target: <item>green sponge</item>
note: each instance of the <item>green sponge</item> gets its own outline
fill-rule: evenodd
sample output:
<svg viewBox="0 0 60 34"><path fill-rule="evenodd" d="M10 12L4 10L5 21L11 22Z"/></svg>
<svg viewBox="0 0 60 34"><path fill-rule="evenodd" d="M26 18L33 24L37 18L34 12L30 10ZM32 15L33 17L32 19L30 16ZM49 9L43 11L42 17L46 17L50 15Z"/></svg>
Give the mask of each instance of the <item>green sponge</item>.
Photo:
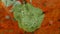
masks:
<svg viewBox="0 0 60 34"><path fill-rule="evenodd" d="M18 22L18 26L28 32L32 32L39 28L40 27L42 22L44 18L44 15L42 10L38 8L33 7L31 4L27 3L28 4L24 4L22 5L17 3L17 4L14 5L13 9L14 13L13 11L14 17Z"/></svg>

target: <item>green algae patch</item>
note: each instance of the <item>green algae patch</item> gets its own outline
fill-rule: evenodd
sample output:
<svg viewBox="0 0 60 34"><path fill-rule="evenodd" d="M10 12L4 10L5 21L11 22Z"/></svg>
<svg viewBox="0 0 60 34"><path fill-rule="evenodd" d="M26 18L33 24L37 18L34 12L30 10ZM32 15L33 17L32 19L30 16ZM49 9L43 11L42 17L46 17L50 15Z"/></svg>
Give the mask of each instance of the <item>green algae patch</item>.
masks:
<svg viewBox="0 0 60 34"><path fill-rule="evenodd" d="M22 4L22 5L18 3L16 5L15 3L13 9L14 13L13 11L14 17L18 22L18 26L28 32L32 32L39 28L41 25L44 18L44 15L42 10L38 8L36 8L30 4L29 3L25 4Z"/></svg>

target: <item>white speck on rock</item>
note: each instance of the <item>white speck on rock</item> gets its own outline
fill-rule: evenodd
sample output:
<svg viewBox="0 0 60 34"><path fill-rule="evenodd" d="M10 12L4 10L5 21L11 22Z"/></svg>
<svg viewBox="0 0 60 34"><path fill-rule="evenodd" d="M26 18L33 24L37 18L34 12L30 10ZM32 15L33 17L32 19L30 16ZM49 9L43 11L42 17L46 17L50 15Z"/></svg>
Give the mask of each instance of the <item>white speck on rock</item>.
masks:
<svg viewBox="0 0 60 34"><path fill-rule="evenodd" d="M10 19L10 16L8 15L4 17L7 19Z"/></svg>

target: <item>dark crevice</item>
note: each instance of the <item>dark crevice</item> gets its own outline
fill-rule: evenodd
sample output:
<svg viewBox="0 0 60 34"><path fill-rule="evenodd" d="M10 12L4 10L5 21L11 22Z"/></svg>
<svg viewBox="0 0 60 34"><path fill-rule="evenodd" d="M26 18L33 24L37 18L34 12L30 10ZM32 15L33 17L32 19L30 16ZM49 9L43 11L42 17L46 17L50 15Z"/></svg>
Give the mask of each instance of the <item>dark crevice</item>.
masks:
<svg viewBox="0 0 60 34"><path fill-rule="evenodd" d="M43 14L47 13L45 12L41 13Z"/></svg>
<svg viewBox="0 0 60 34"><path fill-rule="evenodd" d="M45 14L47 12L43 12L41 15Z"/></svg>
<svg viewBox="0 0 60 34"><path fill-rule="evenodd" d="M58 29L60 30L60 26Z"/></svg>
<svg viewBox="0 0 60 34"><path fill-rule="evenodd" d="M48 25L51 26L51 24Z"/></svg>
<svg viewBox="0 0 60 34"><path fill-rule="evenodd" d="M60 19L58 19L58 22L60 22Z"/></svg>

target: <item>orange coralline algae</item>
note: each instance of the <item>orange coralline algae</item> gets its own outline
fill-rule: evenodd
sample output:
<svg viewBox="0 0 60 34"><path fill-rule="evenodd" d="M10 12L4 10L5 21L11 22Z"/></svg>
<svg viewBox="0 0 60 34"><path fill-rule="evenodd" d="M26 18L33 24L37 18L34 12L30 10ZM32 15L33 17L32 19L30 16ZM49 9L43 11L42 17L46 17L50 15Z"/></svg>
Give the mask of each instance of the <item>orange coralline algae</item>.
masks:
<svg viewBox="0 0 60 34"><path fill-rule="evenodd" d="M32 0L32 4L33 6L41 8L44 12L45 13L45 17L43 21L42 26L40 28L33 32L35 34L60 34L60 0ZM6 7L4 5L1 1L0 4L0 34L22 34L26 33L27 34L33 34L29 32L25 32L23 29L19 28L17 22L14 18L13 13L11 13L9 12L12 6ZM9 16L10 18L11 19L7 19L4 17ZM30 0L27 0L28 3L30 3Z"/></svg>
<svg viewBox="0 0 60 34"><path fill-rule="evenodd" d="M13 13L8 12L11 10L8 10L12 8L7 9L9 8L5 7L3 3L1 1L0 3L0 34L4 34L2 33L7 34L18 34L16 33L20 34L24 34L23 30L18 27L17 21L15 21L15 19L13 17ZM8 18L7 20L8 17L5 16L9 16L9 20ZM10 6L9 5L9 7L10 7Z"/></svg>

